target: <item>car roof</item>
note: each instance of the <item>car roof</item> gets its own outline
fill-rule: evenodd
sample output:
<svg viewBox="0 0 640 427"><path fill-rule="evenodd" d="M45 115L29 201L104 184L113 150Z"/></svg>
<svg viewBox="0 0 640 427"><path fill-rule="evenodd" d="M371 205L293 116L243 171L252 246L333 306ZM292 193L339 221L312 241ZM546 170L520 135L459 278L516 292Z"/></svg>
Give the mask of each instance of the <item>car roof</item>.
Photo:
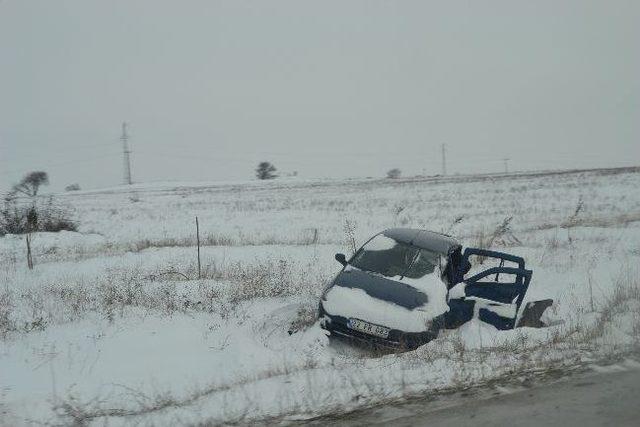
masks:
<svg viewBox="0 0 640 427"><path fill-rule="evenodd" d="M382 234L399 242L409 244L435 252L446 255L453 249L461 247L461 244L454 238L450 236L432 231L410 228L391 228L382 232Z"/></svg>

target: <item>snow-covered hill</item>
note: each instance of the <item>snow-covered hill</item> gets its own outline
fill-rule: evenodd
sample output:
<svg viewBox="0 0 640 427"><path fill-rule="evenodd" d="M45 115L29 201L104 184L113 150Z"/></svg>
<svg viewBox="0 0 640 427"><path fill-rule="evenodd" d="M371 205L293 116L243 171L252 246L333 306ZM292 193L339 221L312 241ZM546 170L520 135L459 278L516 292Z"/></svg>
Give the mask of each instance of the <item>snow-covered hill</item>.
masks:
<svg viewBox="0 0 640 427"><path fill-rule="evenodd" d="M34 236L35 270L27 270L23 236L0 237L0 424L21 425L32 423L157 424L213 423L303 417L346 410L437 389L452 389L527 370L566 365L632 351L640 338L640 168L552 173L371 180L284 181L216 184L159 184L59 195L60 201L72 207L81 232L41 233ZM319 294L339 268L332 255L349 250L351 234L359 244L376 232L392 226L420 227L458 236L465 246L481 245L510 216L509 231L493 239L492 247L523 256L534 273L528 299L553 298L558 302L553 315L565 324L545 329L523 329L502 332L474 321L410 353L377 354L330 342L314 320ZM195 216L200 223L202 278L198 280L195 241Z"/></svg>

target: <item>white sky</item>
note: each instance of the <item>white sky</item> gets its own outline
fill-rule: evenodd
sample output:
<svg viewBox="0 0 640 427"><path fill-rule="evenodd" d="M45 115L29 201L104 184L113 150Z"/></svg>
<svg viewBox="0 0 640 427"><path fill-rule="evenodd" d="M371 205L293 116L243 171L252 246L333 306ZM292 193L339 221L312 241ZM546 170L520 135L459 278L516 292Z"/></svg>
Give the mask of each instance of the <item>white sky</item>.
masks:
<svg viewBox="0 0 640 427"><path fill-rule="evenodd" d="M11 0L0 0L0 188L6 188L29 170L47 170L55 190L77 181L84 189L119 184L122 179L121 145L118 139L122 120L130 122L134 181L250 179L259 160L271 160L283 174L297 169L301 177L383 176L388 169L398 166L405 174L440 173L440 143L447 143L449 173L502 171L502 157L509 157L512 170L640 165L640 2L636 1L314 1Z"/></svg>

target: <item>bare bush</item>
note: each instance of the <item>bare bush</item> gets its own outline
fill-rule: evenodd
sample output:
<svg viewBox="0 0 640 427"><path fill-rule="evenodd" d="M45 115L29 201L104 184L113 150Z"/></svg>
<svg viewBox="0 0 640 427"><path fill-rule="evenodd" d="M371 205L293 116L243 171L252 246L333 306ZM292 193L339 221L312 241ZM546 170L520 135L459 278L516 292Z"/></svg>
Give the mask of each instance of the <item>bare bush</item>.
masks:
<svg viewBox="0 0 640 427"><path fill-rule="evenodd" d="M0 212L0 236L7 234L21 234L26 232L27 228L27 214L28 210L18 204L18 198L12 193L11 193L5 197L2 209Z"/></svg>
<svg viewBox="0 0 640 427"><path fill-rule="evenodd" d="M53 197L49 197L40 209L40 219L38 225L38 230L41 231L56 232L65 230L68 231L77 231L77 225L75 221L71 219L71 209L58 204Z"/></svg>
<svg viewBox="0 0 640 427"><path fill-rule="evenodd" d="M63 229L75 229L75 225L63 213L61 209L54 206L52 197L48 197L48 202L44 203L37 196L41 186L49 184L47 172L35 171L28 174L17 184L12 189L5 197L3 206L0 212L0 235L9 234L20 234L38 231L59 231Z"/></svg>
<svg viewBox="0 0 640 427"><path fill-rule="evenodd" d="M0 212L0 235L11 234L21 234L39 231L57 232L62 230L73 231L77 231L77 224L72 218L71 209L61 205L51 196L45 199L41 198L30 200L26 200L14 194L10 194L4 199L4 204Z"/></svg>
<svg viewBox="0 0 640 427"><path fill-rule="evenodd" d="M291 321L288 333L292 334L306 329L315 323L318 318L318 312L316 304L308 304L299 308L296 313L296 317Z"/></svg>

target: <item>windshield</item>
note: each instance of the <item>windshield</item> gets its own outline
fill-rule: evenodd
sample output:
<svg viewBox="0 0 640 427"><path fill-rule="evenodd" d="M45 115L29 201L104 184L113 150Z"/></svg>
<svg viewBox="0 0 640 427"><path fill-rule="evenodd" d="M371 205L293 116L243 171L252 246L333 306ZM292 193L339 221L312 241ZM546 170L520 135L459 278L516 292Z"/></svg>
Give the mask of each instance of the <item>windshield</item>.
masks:
<svg viewBox="0 0 640 427"><path fill-rule="evenodd" d="M400 276L415 279L417 279L434 272L440 261L440 255L436 253L400 242L383 235L378 235L366 244L354 257L350 264L359 269L374 272L389 277Z"/></svg>

